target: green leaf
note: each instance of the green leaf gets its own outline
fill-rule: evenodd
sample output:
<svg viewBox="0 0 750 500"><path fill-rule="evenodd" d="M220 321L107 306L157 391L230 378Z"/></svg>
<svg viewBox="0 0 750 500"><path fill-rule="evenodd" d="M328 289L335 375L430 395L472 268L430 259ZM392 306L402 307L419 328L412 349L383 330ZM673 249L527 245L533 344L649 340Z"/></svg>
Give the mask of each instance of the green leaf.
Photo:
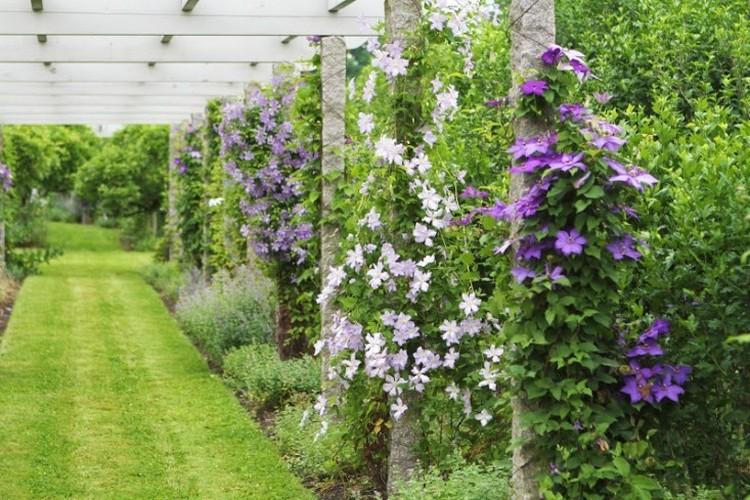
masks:
<svg viewBox="0 0 750 500"><path fill-rule="evenodd" d="M630 475L630 471L631 469L630 465L627 460L619 456L618 456L613 459L613 464L616 469L621 476L626 477Z"/></svg>
<svg viewBox="0 0 750 500"><path fill-rule="evenodd" d="M601 198L606 194L601 186L595 185L584 194L587 198L593 199L597 199Z"/></svg>

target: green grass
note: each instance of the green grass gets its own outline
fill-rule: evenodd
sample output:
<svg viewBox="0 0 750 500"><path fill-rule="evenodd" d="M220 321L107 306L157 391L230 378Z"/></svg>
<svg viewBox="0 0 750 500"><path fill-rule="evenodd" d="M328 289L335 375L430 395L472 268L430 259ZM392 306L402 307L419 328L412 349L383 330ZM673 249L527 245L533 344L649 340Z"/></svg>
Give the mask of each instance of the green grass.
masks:
<svg viewBox="0 0 750 500"><path fill-rule="evenodd" d="M242 498L273 499L304 499L313 497L286 468L274 447L218 378L210 374L203 360L179 330L154 291L137 274L150 256L119 251L116 232L95 228L53 223L49 231L52 243L65 248L65 255L46 267L41 275L29 278L20 293L8 329L0 347L0 499L82 498L101 499L219 499Z"/></svg>

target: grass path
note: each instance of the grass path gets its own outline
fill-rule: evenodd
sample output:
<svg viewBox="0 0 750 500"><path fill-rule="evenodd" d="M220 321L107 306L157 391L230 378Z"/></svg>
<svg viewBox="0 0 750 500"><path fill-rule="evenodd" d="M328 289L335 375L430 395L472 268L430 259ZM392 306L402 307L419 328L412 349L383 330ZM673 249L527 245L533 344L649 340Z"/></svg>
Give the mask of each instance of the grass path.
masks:
<svg viewBox="0 0 750 500"><path fill-rule="evenodd" d="M148 255L120 252L113 232L92 227L52 224L51 235L54 243L65 248L65 255L46 267L42 275L28 279L21 291L0 349L0 499L84 498L97 499L300 499L313 498L284 465L274 448L220 380L210 374L202 359L177 327L154 291L138 276L137 269L148 260Z"/></svg>

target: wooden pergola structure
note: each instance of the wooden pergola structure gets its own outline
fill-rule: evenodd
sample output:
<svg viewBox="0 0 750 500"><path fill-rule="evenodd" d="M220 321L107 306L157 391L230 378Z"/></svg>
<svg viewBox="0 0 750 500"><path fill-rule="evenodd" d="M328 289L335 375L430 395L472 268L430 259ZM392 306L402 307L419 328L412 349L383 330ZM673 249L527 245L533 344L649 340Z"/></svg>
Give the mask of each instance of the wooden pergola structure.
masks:
<svg viewBox="0 0 750 500"><path fill-rule="evenodd" d="M1 0L0 8L0 124L79 124L177 123L203 111L207 100L213 97L241 95L249 83L269 81L275 64L304 62L314 54L305 37L311 35L341 37L350 48L359 45L372 33L369 27L384 18L383 0Z"/></svg>

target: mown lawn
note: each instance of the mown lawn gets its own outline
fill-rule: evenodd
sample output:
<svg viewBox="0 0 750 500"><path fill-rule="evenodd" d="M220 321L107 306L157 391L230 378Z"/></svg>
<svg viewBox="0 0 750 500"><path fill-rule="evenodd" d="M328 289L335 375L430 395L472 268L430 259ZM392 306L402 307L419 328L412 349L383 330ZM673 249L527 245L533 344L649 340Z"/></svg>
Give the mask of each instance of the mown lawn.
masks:
<svg viewBox="0 0 750 500"><path fill-rule="evenodd" d="M202 359L177 327L155 292L138 276L137 269L149 259L148 255L120 252L114 232L92 227L52 224L52 241L67 253L24 284L0 348L0 499L83 498L161 499L208 498L304 499L313 497L286 468L271 443L250 419L222 382L210 373Z"/></svg>

